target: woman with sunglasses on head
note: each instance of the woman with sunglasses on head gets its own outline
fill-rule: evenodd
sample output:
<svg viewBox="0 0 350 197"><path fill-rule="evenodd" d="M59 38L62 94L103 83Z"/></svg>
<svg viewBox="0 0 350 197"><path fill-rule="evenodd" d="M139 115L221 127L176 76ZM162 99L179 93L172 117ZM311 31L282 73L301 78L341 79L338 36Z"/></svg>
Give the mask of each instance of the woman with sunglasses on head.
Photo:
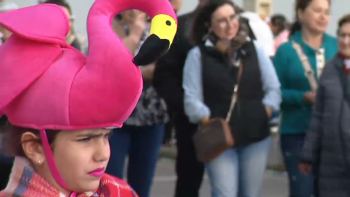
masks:
<svg viewBox="0 0 350 197"><path fill-rule="evenodd" d="M164 136L165 126L169 119L165 102L158 95L151 83L153 78L153 74L155 67L155 62L140 67L144 84L142 93L137 105L129 118L125 122L124 126L113 130L114 134L110 139L112 152L110 161L107 168L107 173L111 174L123 180L125 169L127 169L127 179L129 183L141 197L147 197L151 195L151 190L158 160L159 152L161 148ZM122 13L122 21L117 21L117 33L129 50L131 54L136 54L150 33L149 24L146 19L147 15L143 12L138 10L129 10ZM124 164L127 159L127 165Z"/></svg>
<svg viewBox="0 0 350 197"><path fill-rule="evenodd" d="M205 161L205 165L211 184L213 197L230 197L243 196L256 197L260 196L264 173L266 166L271 142L269 126L268 122L272 112L278 110L281 99L278 79L270 59L265 53L264 48L256 42L249 39L247 23L240 23L240 17L235 11L233 2L228 0L211 1L199 10L195 20L192 35L193 40L196 46L188 54L184 69L183 85L185 92L184 104L186 113L192 123L199 123L201 128L206 128L212 118L225 118L229 112L231 103L235 94L234 88L238 83L237 100L229 120L229 124L235 144L209 161Z"/></svg>

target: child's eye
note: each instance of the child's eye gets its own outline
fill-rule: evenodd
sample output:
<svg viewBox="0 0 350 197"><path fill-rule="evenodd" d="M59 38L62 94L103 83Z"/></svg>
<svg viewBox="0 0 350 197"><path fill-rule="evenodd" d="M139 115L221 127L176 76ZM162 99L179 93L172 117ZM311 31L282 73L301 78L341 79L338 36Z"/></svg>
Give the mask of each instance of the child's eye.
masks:
<svg viewBox="0 0 350 197"><path fill-rule="evenodd" d="M90 138L86 138L80 139L77 141L83 142L87 142L91 140L93 138L88 137Z"/></svg>
<svg viewBox="0 0 350 197"><path fill-rule="evenodd" d="M112 135L112 131L111 133L105 135L106 140L107 139L110 139Z"/></svg>

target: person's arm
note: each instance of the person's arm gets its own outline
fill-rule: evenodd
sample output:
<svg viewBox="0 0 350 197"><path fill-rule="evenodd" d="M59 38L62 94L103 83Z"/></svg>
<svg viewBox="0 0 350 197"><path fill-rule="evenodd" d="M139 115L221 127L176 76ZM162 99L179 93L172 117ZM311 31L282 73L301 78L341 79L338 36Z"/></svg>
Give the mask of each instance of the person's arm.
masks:
<svg viewBox="0 0 350 197"><path fill-rule="evenodd" d="M129 35L126 35L124 27L121 21L117 20L114 23L114 29L117 34L119 37L123 42L125 46L130 52L132 54L134 54L137 49L141 39L143 32L144 34L145 25L143 21L136 21L132 24L128 24L130 32Z"/></svg>
<svg viewBox="0 0 350 197"><path fill-rule="evenodd" d="M152 83L153 79L154 72L155 68L155 64L157 63L153 63L145 66L141 66L140 68L144 82L148 83Z"/></svg>
<svg viewBox="0 0 350 197"><path fill-rule="evenodd" d="M310 164L314 162L318 159L319 155L320 146L320 142L322 131L322 121L323 113L324 93L322 87L319 87L316 95L316 99L315 108L312 115L311 123L309 129L306 133L306 138L304 144L301 158L301 162ZM320 83L322 83L322 76L321 79ZM325 68L324 72L327 72Z"/></svg>
<svg viewBox="0 0 350 197"><path fill-rule="evenodd" d="M208 107L204 104L203 100L202 79L202 75L201 54L198 46L190 51L186 60L183 72L183 77L184 99L184 104L185 112L188 117L190 122L195 123L203 122L208 120L210 115L210 111Z"/></svg>
<svg viewBox="0 0 350 197"><path fill-rule="evenodd" d="M288 56L288 47L290 47L286 44L282 44L279 48L273 60L273 63L278 77L281 85L282 99L282 106L286 105L290 105L299 107L306 106L307 104L305 100L303 98L304 95L307 91L296 90L288 87L289 82L290 83L292 84L292 81L290 81L288 72L290 64L289 63L290 58Z"/></svg>
<svg viewBox="0 0 350 197"><path fill-rule="evenodd" d="M280 108L280 104L282 99L281 96L280 83L277 76L275 69L272 63L270 58L267 55L263 47L255 41L254 44L255 44L258 57L261 74L261 78L263 87L265 94L263 99L263 103L267 109L269 116L271 116L273 111L278 111Z"/></svg>
<svg viewBox="0 0 350 197"><path fill-rule="evenodd" d="M130 52L132 54L134 54L137 49L140 42L141 35L137 35L137 34L130 33L130 35L125 37L126 38L122 39L123 42L125 46Z"/></svg>

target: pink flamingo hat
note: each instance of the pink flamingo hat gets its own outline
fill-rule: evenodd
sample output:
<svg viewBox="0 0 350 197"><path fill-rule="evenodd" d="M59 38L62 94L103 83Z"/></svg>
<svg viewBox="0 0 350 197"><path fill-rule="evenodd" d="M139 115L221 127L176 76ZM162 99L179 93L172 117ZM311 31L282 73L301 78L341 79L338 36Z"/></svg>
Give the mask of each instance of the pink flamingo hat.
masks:
<svg viewBox="0 0 350 197"><path fill-rule="evenodd" d="M68 189L55 164L47 139L45 129L62 130L78 130L94 128L121 127L136 105L142 90L142 77L139 67L134 65L145 65L155 61L169 49L177 30L177 21L175 13L168 0L96 0L89 12L87 27L89 42L89 56L84 55L66 43L65 38L69 30L69 21L62 9L58 6L50 4L43 4L24 8L0 14L0 24L14 33L4 45L0 46L0 111L7 115L12 125L40 130L42 141L51 172L57 182L63 187ZM135 59L112 30L112 20L115 15L128 9L136 9L146 12L152 19L152 25L150 35L141 48Z"/></svg>

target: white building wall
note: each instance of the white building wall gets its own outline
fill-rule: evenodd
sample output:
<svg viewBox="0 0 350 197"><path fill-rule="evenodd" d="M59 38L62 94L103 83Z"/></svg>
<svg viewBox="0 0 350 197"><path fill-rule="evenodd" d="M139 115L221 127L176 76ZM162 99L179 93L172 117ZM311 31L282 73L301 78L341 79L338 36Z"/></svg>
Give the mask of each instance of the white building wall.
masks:
<svg viewBox="0 0 350 197"><path fill-rule="evenodd" d="M86 33L86 21L88 12L92 4L95 0L67 0L67 1L70 5L74 15L76 19L75 22L75 28L76 32L81 33ZM16 3L21 7L31 6L37 4L38 2L38 0L4 0L7 1L11 1Z"/></svg>
<svg viewBox="0 0 350 197"><path fill-rule="evenodd" d="M95 0L67 0L67 1L71 6L74 14L76 18L75 27L76 32L81 33L86 33L86 20L88 12L92 4ZM188 13L189 12L196 8L197 4L198 4L198 0L183 0L183 5L179 13L180 14ZM20 7L24 7L33 5L37 4L38 0L4 0L9 2L11 1L17 3ZM235 0L236 4L242 6L242 4L243 0Z"/></svg>
<svg viewBox="0 0 350 197"><path fill-rule="evenodd" d="M86 33L86 20L88 12L94 0L67 0L70 4L72 8L74 14L76 18L75 28L78 33ZM327 32L333 35L335 35L337 24L338 19L346 13L350 13L350 0L332 0L331 21L329 26ZM273 14L277 13L281 13L285 15L290 21L294 18L294 0L273 0L272 11ZM188 13L196 7L198 3L198 0L183 0L183 4L182 8L179 13L180 14ZM17 3L21 7L29 6L34 5L39 1L37 0L4 0L7 1L12 1ZM243 6L243 0L233 0L238 6Z"/></svg>
<svg viewBox="0 0 350 197"><path fill-rule="evenodd" d="M181 9L179 13L180 15L186 13L187 13L193 10L194 9L195 9L198 4L199 0L183 0L183 4ZM234 2L235 3L240 6L243 6L243 0L233 0Z"/></svg>

